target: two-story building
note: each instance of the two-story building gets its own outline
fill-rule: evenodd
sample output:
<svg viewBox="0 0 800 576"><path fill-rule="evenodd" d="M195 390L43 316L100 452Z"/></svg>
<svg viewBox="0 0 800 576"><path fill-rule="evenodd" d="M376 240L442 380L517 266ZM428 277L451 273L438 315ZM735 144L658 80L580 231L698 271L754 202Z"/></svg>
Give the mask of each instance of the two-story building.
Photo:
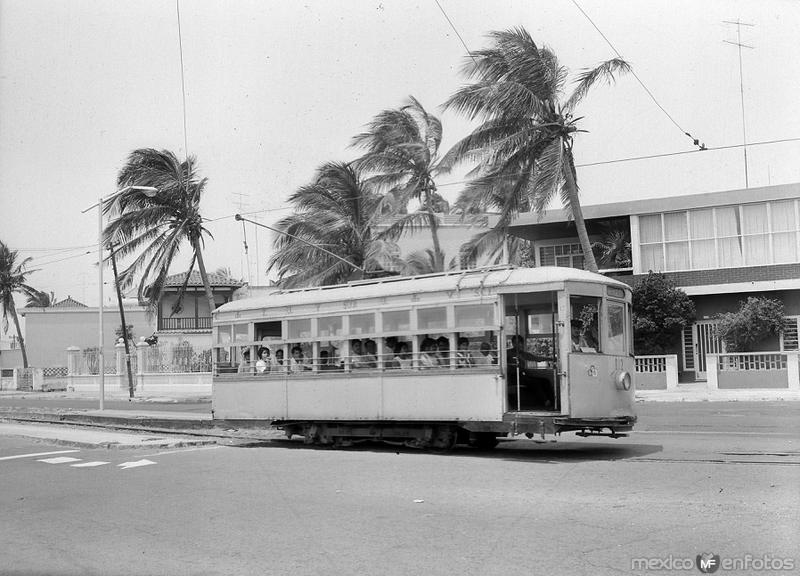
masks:
<svg viewBox="0 0 800 576"><path fill-rule="evenodd" d="M598 205L582 206L591 240L598 241L609 228L629 233L631 252L631 267L603 271L633 285L650 271L662 272L691 297L697 308L697 321L683 333L681 350L677 350L682 380L706 379L706 353L724 352L724 345L715 338L713 327L716 313L738 310L741 301L752 295L762 295L783 301L787 321L782 337L763 343L763 350L797 350L800 313L800 183ZM574 224L562 210L551 210L543 214L527 213L520 216L509 229L509 233L532 241L537 265L571 266L583 269L583 257Z"/></svg>

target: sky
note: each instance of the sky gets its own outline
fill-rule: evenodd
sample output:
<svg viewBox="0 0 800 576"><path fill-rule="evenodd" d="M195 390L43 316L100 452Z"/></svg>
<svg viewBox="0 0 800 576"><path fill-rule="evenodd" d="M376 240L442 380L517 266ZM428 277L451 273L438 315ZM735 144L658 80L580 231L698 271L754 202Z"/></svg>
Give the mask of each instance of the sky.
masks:
<svg viewBox="0 0 800 576"><path fill-rule="evenodd" d="M195 156L200 173L209 179L201 209L215 238L206 247L207 268L229 267L233 275L263 285L272 238L268 231L234 221L233 214L240 211L269 225L287 213L286 197L313 178L315 168L328 161L349 161L358 155L349 142L379 110L398 107L412 94L445 126L442 153L470 131L471 122L439 107L466 80L461 73L468 51L488 46L488 32L524 26L538 43L549 46L574 74L619 54L631 64L636 75L624 75L613 86L597 85L577 111L587 132L577 135L575 147L582 201L585 205L745 188L743 144L800 138L796 96L800 81L797 35L800 24L800 3L793 0L533 0L309 1L231 0L0 0L0 240L32 260L29 281L34 287L95 306L98 299L97 258L98 210L81 211L115 191L116 174L132 150L146 146ZM754 187L800 181L800 141L748 146L748 186ZM458 197L462 175L439 180L439 190L451 201ZM741 27L741 83L737 27L724 21L749 23ZM685 132L710 148L700 153ZM107 285L104 301L113 304L113 291ZM174 271L188 263L188 249ZM641 161L633 157L672 154Z"/></svg>

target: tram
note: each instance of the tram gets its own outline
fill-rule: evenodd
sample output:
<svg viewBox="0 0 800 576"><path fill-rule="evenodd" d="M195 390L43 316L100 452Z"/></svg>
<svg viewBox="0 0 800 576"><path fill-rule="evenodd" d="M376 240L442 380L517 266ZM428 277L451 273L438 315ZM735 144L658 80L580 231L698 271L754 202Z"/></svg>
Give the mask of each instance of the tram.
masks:
<svg viewBox="0 0 800 576"><path fill-rule="evenodd" d="M309 444L348 445L356 441L375 439L434 449L447 449L459 443L492 448L504 436L526 435L533 438L573 431L580 435L624 436L635 425L631 311L631 289L625 284L592 272L562 267L497 267L402 278L393 277L306 289L278 290L229 302L213 312L213 409L214 419L255 421L281 429L290 437L298 434Z"/></svg>

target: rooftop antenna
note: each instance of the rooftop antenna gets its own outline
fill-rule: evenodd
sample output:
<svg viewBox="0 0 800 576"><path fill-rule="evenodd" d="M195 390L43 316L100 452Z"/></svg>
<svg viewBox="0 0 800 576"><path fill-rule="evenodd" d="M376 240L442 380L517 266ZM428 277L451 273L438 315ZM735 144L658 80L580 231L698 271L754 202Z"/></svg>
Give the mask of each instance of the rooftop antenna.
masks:
<svg viewBox="0 0 800 576"><path fill-rule="evenodd" d="M741 43L741 26L747 26L754 27L754 24L742 22L737 17L737 21L724 21L722 23L736 25L737 29L737 42L725 40L722 41L738 47L740 82L743 140L745 183L745 187L749 188L747 152L747 143L744 100L743 85L742 62L742 48L754 49L755 47Z"/></svg>

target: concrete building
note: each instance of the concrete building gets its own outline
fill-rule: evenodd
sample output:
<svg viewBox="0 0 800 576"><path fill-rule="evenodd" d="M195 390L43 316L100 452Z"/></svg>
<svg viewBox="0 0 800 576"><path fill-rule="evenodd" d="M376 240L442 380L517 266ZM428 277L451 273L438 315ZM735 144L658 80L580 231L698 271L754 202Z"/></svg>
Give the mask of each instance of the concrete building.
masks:
<svg viewBox="0 0 800 576"><path fill-rule="evenodd" d="M26 307L19 310L20 314L25 317L25 342L29 365L35 367L58 367L67 365L67 348L74 345L83 349L98 347L98 332L99 308L91 307L69 297L48 308ZM135 338L151 336L155 329L155 320L148 318L144 308L134 300L123 300L126 323L133 326L133 334ZM104 354L105 358L113 358L115 343L117 339L116 331L122 326L118 306L106 306L103 310Z"/></svg>
<svg viewBox="0 0 800 576"><path fill-rule="evenodd" d="M681 349L677 351L682 380L704 380L706 376L706 354L724 352L724 345L714 337L714 314L738 310L740 302L748 296L763 295L783 301L787 318L784 334L762 344L762 350L787 351L798 350L798 322L800 318L800 183L599 205L584 206L583 210L591 240L598 241L609 227L629 232L631 248L631 267L604 271L632 285L651 271L663 272L691 297L697 308L697 322L683 332ZM541 215L530 213L521 215L509 229L510 233L532 241L537 265L549 265L583 267L583 257L573 223L562 210L552 210Z"/></svg>

